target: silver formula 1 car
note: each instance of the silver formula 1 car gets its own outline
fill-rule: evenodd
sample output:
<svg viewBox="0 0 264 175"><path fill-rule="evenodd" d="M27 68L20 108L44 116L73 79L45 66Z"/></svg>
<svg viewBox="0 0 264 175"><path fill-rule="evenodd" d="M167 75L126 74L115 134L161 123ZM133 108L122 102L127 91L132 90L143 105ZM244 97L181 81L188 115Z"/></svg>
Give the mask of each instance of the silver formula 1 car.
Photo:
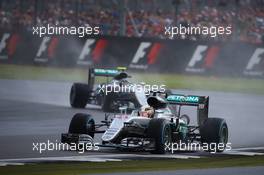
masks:
<svg viewBox="0 0 264 175"><path fill-rule="evenodd" d="M95 124L95 122L91 115L77 113L72 119L70 124L68 133L62 134L61 141L64 143L76 143L92 139L96 133L103 133L101 138L102 142L101 146L106 146L120 148L137 149L141 149L155 153L162 154L166 152L169 144L172 143L197 143L201 144L205 143L210 144L214 143L214 148L210 146L210 149L216 149L217 152L221 152L224 150L228 140L228 128L224 119L218 118L208 118L209 96L199 96L174 94L161 96L154 92L153 96L147 98L148 105L155 111L150 115L152 116L144 117L140 115L141 110L135 110L130 114L126 114L126 107L121 108L121 113L117 115L114 115L112 119L109 119L110 116L106 116L104 121L99 124ZM197 125L190 125L190 117L186 115L181 115L181 106L195 106L197 113ZM218 149L215 144L222 144L222 149ZM173 110L170 108L174 105Z"/></svg>
<svg viewBox="0 0 264 175"><path fill-rule="evenodd" d="M70 95L70 103L72 107L77 108L84 108L88 104L92 104L101 106L102 110L105 112L117 112L120 106L132 106L129 108L138 108L141 106L146 104L146 94L142 91L129 91L115 92L119 89L126 87L137 86L141 86L139 84L132 83L126 79L132 77L125 72L126 68L124 67L119 67L116 69L109 69L89 68L88 75L88 83L74 83L71 88ZM107 79L102 83L96 84L96 77L104 77Z"/></svg>

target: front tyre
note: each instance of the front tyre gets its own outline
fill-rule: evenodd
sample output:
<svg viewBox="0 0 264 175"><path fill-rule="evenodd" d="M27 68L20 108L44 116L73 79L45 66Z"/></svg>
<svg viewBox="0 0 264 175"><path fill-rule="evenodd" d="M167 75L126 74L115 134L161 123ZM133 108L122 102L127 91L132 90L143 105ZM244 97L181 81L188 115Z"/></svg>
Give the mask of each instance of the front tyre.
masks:
<svg viewBox="0 0 264 175"><path fill-rule="evenodd" d="M151 120L150 119L149 125L147 130L147 134L149 138L153 139L155 143L155 147L153 151L151 151L151 153L158 154L164 154L166 151L166 144L171 143L171 128L169 123L167 120L160 118L155 118Z"/></svg>
<svg viewBox="0 0 264 175"><path fill-rule="evenodd" d="M93 118L90 115L81 113L78 113L74 115L70 123L69 130L68 132L72 134L86 134L94 138L95 126L95 122Z"/></svg>
<svg viewBox="0 0 264 175"><path fill-rule="evenodd" d="M89 98L89 88L88 84L78 83L74 83L71 88L70 95L70 103L72 107L77 108L85 108L86 105Z"/></svg>
<svg viewBox="0 0 264 175"><path fill-rule="evenodd" d="M208 118L200 128L201 141L204 145L204 143L208 144L209 152L223 152L225 148L228 141L228 128L227 124L225 120L220 118Z"/></svg>

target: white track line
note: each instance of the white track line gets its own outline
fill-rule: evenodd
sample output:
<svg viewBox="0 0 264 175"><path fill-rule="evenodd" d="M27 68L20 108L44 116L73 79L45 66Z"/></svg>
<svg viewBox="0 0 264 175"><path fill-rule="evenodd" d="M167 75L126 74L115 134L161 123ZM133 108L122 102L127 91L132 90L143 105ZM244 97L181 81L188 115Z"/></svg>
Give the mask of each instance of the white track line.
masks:
<svg viewBox="0 0 264 175"><path fill-rule="evenodd" d="M16 165L26 165L23 163L16 163L4 162L0 162L0 167L3 166L14 165L18 166Z"/></svg>
<svg viewBox="0 0 264 175"><path fill-rule="evenodd" d="M130 160L138 158L160 158L179 159L198 158L200 158L200 156L196 156L176 155L171 155L173 154L167 155L148 155L128 154L111 154L109 155L98 155L82 156L78 156L58 157L46 157L32 158L28 158L8 159L2 159L1 158L0 163L20 162L32 162L51 161L74 161L93 162L97 162L116 161L121 161L125 159Z"/></svg>
<svg viewBox="0 0 264 175"><path fill-rule="evenodd" d="M243 151L228 151L224 152L224 154L233 155L238 155L251 156L264 155L264 153L251 152Z"/></svg>
<svg viewBox="0 0 264 175"><path fill-rule="evenodd" d="M1 158L0 163L15 162L33 162L50 161L75 161L92 162L98 162L115 161L122 161L121 159L117 159L103 158L99 158L87 156L72 156L70 157L49 157L31 158L27 158L9 159L2 159Z"/></svg>
<svg viewBox="0 0 264 175"><path fill-rule="evenodd" d="M231 150L233 150L237 151L250 150L264 150L264 147L245 147L241 148L235 148Z"/></svg>
<svg viewBox="0 0 264 175"><path fill-rule="evenodd" d="M97 162L116 161L121 161L125 159L128 160L132 160L140 158L152 158L150 159L157 158L178 159L200 158L202 157L200 156L196 156L176 154L155 155L151 154L98 154L100 155L79 156L75 156L55 157L48 157L28 158L7 159L0 159L0 166L13 165L23 165L23 163L32 162L54 161L70 161L91 162ZM218 154L235 155L253 156L258 155L264 155L264 153L253 152L245 151L248 150L264 150L264 147L250 147L246 148L238 148L223 152Z"/></svg>
<svg viewBox="0 0 264 175"><path fill-rule="evenodd" d="M236 148L229 151L225 151L224 154L233 155L238 155L253 156L260 155L264 155L264 153L256 152L253 151L264 150L264 147L244 147L242 148Z"/></svg>

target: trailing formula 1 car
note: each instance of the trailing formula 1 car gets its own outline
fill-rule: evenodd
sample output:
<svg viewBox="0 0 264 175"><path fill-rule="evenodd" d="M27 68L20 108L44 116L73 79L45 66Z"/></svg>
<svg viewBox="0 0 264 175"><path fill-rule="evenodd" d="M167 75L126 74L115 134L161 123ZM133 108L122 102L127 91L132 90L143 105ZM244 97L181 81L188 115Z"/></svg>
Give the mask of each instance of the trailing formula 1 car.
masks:
<svg viewBox="0 0 264 175"><path fill-rule="evenodd" d="M127 69L123 67L120 67L116 69L106 69L90 68L88 75L88 83L74 83L71 88L70 95L70 103L72 107L77 108L84 108L88 104L92 104L101 106L102 110L105 112L117 112L120 106L130 106L130 108L138 108L141 106L146 104L146 95L143 90L141 91L120 91L120 87L126 87L137 86L126 79L130 77L125 71ZM95 77L106 77L106 82L95 85ZM119 87L119 93L117 91ZM125 88L121 89L124 90Z"/></svg>
<svg viewBox="0 0 264 175"><path fill-rule="evenodd" d="M101 124L96 124L95 121L91 115L78 113L72 119L67 133L62 134L60 142L69 144L74 143L84 142L93 138L96 133L103 133L101 146L113 147L117 148L140 149L154 153L163 154L170 150L172 143L192 143L212 145L206 151L216 150L214 152L222 152L226 147L228 139L228 129L226 121L221 118L208 118L209 96L199 96L174 94L161 96L155 93L147 99L148 105L139 109L135 110L130 114L126 114L126 107L120 108L120 114L115 114L111 120L108 120L110 116L106 115L105 119ZM197 125L190 125L190 117L185 114L181 115L181 106L194 106L197 111ZM171 105L175 106L175 111L172 111L170 107ZM221 148L217 146L221 144Z"/></svg>

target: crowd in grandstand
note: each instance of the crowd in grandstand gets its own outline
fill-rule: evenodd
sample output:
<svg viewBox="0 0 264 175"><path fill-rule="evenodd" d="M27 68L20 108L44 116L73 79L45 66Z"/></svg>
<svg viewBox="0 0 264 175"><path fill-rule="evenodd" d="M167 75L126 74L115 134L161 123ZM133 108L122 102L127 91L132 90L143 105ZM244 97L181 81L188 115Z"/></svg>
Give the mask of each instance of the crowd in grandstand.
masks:
<svg viewBox="0 0 264 175"><path fill-rule="evenodd" d="M194 40L201 39L228 40L240 40L253 43L262 43L264 39L264 0L256 0L260 4L254 5L250 4L250 0L244 0L233 6L224 7L227 4L196 6L189 1L183 0L187 5L177 9L178 4L174 4L175 8L173 10L155 9L151 10L141 9L130 9L127 7L125 11L126 16L125 29L126 27L125 36L148 37L155 37L164 38L164 26L176 26L180 24L194 26L232 26L232 35L212 38L205 36L178 36L183 39L190 39ZM30 0L33 1L24 7L21 7L18 3L10 9L0 6L0 28L10 30L31 30L33 26L39 26L48 24L52 25L69 26L99 26L102 35L120 35L120 29L121 25L120 18L120 12L117 6L106 8L92 8L75 10L77 8L66 8L56 1L52 1L46 4L46 8L41 10L34 4L35 0ZM143 0L148 2L152 0Z"/></svg>

